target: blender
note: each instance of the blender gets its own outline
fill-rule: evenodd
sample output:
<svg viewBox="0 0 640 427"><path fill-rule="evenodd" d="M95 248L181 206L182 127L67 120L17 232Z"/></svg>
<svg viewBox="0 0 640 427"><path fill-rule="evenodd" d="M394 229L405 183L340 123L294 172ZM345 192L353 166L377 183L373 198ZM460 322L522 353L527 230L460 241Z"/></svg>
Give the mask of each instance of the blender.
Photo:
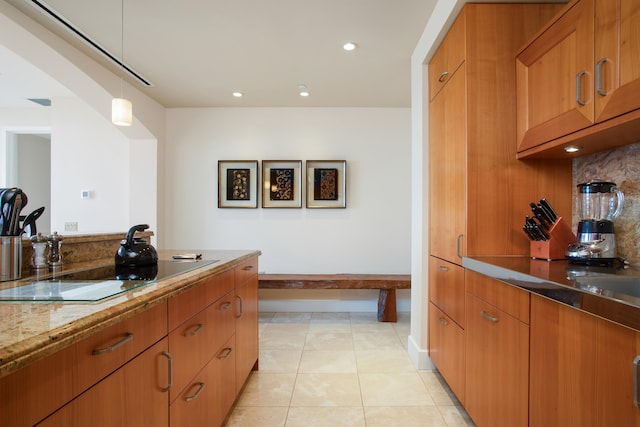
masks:
<svg viewBox="0 0 640 427"><path fill-rule="evenodd" d="M611 182L592 181L577 185L577 195L579 219L577 234L577 243L569 245L567 251L567 257L572 263L595 264L612 264L616 259L617 261L613 219L619 216L623 206L624 194L616 188L616 184Z"/></svg>

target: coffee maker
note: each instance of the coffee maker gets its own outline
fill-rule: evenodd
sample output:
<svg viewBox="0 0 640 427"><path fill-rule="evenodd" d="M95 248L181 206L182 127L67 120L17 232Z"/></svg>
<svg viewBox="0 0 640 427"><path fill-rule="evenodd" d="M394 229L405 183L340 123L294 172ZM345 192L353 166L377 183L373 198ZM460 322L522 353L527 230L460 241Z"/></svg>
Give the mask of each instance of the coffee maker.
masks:
<svg viewBox="0 0 640 427"><path fill-rule="evenodd" d="M574 263L602 265L609 265L617 260L613 220L618 217L622 209L624 201L624 194L616 188L616 184L611 182L592 181L577 185L577 196L579 219L577 234L577 243L569 245L567 251L567 258Z"/></svg>

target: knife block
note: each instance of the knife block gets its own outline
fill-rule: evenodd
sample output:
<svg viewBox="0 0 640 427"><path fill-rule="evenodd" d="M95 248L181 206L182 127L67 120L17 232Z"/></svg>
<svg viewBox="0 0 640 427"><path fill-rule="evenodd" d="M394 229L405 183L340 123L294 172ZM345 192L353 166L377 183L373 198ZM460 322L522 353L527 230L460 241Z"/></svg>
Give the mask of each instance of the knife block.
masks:
<svg viewBox="0 0 640 427"><path fill-rule="evenodd" d="M530 241L530 256L534 259L544 259L548 261L566 258L566 253L568 245L577 241L577 239L571 228L563 218L559 217L549 230L546 230L550 238L546 241Z"/></svg>

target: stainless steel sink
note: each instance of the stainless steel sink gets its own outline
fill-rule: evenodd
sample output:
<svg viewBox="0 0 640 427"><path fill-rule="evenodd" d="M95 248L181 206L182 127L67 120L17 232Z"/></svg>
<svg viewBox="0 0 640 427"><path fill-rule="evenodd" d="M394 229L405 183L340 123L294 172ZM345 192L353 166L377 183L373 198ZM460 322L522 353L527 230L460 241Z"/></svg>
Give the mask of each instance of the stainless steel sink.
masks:
<svg viewBox="0 0 640 427"><path fill-rule="evenodd" d="M630 276L602 275L604 276L586 276L575 278L579 288L586 291L606 296L615 297L620 294L640 298L640 277Z"/></svg>

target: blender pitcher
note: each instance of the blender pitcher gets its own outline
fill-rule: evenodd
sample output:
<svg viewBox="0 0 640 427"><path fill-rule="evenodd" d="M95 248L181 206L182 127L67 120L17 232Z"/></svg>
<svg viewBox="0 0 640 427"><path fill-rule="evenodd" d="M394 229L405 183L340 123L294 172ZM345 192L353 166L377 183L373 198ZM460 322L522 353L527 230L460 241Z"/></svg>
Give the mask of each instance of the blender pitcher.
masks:
<svg viewBox="0 0 640 427"><path fill-rule="evenodd" d="M591 182L578 184L578 204L580 221L601 221L605 220L610 221L619 216L624 202L624 194L616 188L616 184L611 182L589 181Z"/></svg>

